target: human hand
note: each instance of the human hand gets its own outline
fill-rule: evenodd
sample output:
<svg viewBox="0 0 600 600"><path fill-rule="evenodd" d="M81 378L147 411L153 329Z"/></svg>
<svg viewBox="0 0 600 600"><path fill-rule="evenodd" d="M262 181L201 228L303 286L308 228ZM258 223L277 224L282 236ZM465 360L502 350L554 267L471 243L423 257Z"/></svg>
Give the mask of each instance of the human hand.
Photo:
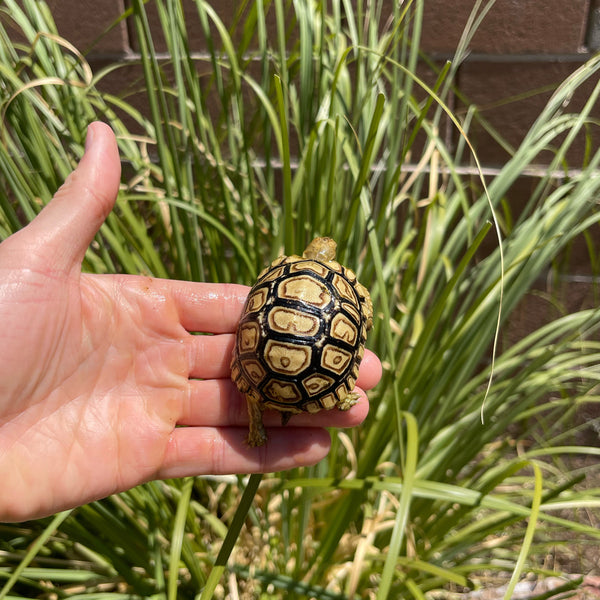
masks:
<svg viewBox="0 0 600 600"><path fill-rule="evenodd" d="M269 442L265 447L251 448L245 444L248 420L244 399L229 380L229 366L235 331L248 288L236 285L193 283L136 276L82 274L81 267L85 251L114 204L121 174L116 138L108 126L96 122L89 127L86 154L54 198L29 225L0 244L0 482L0 520L23 520L43 516L124 490L153 479L209 474L268 472L317 463L329 450L329 436L324 427L349 427L361 423L369 409L365 394L349 412L331 411L294 417L285 429L279 427L279 415L265 412L265 424L269 429ZM365 354L358 383L365 390L375 385L381 376L381 363L371 352ZM214 335L191 335L195 331Z"/></svg>

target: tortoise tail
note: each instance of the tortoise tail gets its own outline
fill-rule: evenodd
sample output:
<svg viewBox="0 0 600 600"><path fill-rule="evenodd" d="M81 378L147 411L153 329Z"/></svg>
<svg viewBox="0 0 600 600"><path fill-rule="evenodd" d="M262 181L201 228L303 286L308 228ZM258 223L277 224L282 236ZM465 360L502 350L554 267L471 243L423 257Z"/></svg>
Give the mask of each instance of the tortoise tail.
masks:
<svg viewBox="0 0 600 600"><path fill-rule="evenodd" d="M282 426L285 426L289 421L294 413L287 411L288 412L284 411L285 412L281 412L281 420Z"/></svg>

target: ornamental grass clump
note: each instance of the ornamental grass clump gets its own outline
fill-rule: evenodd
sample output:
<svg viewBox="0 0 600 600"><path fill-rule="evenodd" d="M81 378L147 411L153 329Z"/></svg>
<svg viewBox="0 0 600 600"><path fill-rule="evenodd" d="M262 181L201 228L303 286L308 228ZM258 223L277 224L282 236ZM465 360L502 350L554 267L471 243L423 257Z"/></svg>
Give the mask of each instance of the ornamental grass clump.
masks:
<svg viewBox="0 0 600 600"><path fill-rule="evenodd" d="M0 597L163 598L422 598L431 591L474 588L497 576L509 582L506 598L525 572L541 576L555 571L542 558L569 539L582 548L598 546L600 535L590 515L599 508L597 445L575 445L577 409L598 404L600 310L591 308L552 319L512 344L501 343L520 302L576 238L587 235L600 219L600 153L589 140L599 124L589 115L600 94L600 56L592 57L560 84L520 144L496 173L483 177L469 133L474 125L484 126L474 106L461 119L447 107L456 73L479 19L491 5L477 4L453 61L437 69L427 83L421 78L419 44L424 2L400 3L368 2L259 1L242 3L232 25L221 21L217 3L133 0L128 15L139 52L125 62L93 70L80 50L59 36L44 2L5 0L0 8L0 240L27 224L39 211L82 156L86 125L96 118L108 121L117 134L125 168L118 203L86 255L86 270L248 284L279 253L299 253L316 234L336 238L340 262L353 268L372 296L376 319L367 344L384 360L384 378L371 395L371 412L364 426L350 431L333 431L330 456L315 467L257 477L200 478L151 483L43 521L0 527L0 573L6 581ZM534 168L539 175L530 200L515 218L504 207L511 185ZM132 69L132 90L148 110L103 91L103 82L120 69ZM568 164L569 151L580 138L589 142L582 162ZM591 91L582 109L572 112L570 99L585 83ZM191 28L203 33L206 53L191 50ZM449 145L442 134L449 124L459 133L458 144ZM161 50L148 12L160 26ZM542 153L552 157L547 166L537 164Z"/></svg>

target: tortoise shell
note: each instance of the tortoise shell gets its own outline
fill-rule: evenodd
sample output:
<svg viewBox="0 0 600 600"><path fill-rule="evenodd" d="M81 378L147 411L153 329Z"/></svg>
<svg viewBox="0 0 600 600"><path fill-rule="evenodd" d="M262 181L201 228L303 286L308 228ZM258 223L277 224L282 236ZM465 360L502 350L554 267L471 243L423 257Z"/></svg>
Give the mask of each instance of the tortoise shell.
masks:
<svg viewBox="0 0 600 600"><path fill-rule="evenodd" d="M281 256L262 272L249 293L237 331L232 363L232 380L246 397L250 420L249 446L265 444L266 438L262 422L262 411L267 407L282 412L282 425L286 423L292 414L333 408L348 409L358 400L358 394L353 392L364 351L366 335L372 324L372 304L367 290L358 282L354 273L335 261L336 244L331 238L315 238L301 256Z"/></svg>

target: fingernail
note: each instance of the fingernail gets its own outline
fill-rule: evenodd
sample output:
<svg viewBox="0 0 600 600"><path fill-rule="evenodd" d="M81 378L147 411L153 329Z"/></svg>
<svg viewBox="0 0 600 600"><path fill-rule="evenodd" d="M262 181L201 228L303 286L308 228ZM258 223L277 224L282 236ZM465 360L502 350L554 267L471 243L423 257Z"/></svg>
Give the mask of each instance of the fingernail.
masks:
<svg viewBox="0 0 600 600"><path fill-rule="evenodd" d="M87 152L92 145L93 143L94 133L93 126L89 124L87 131L85 143L85 152Z"/></svg>

